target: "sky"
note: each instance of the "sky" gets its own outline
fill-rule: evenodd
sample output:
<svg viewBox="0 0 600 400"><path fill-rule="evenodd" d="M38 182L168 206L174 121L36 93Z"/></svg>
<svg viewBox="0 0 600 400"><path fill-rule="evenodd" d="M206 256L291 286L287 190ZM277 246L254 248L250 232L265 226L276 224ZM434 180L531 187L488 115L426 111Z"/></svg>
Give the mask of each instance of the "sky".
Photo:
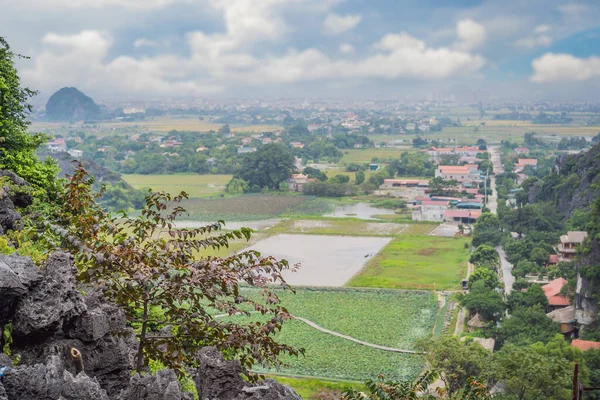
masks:
<svg viewBox="0 0 600 400"><path fill-rule="evenodd" d="M449 90L454 85L491 92L492 96L508 99L598 100L600 91L600 1L514 0L122 0L2 0L0 32L15 52L31 57L17 62L24 84L40 91L42 99L64 86L75 86L94 98L119 100L165 100L183 97L210 98L253 98L290 97L356 99L399 99L424 97L429 92Z"/></svg>

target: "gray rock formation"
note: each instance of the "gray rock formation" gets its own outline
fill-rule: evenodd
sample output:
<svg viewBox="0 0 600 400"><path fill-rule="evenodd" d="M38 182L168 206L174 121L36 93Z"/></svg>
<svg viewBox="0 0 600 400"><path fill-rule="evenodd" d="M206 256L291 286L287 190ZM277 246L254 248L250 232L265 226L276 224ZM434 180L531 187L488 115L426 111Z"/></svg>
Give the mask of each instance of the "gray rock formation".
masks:
<svg viewBox="0 0 600 400"><path fill-rule="evenodd" d="M68 254L59 252L51 255L41 270L27 258L15 255L0 257L0 328L7 321L12 321L14 342L11 346L12 351L22 358L16 368L8 357L0 354L0 366L9 366L0 386L0 400L110 400L192 400L191 394L181 392L175 373L171 370L160 371L153 375L130 375L134 368L134 358L138 345L134 332L126 324L126 319L122 310L104 299L100 290L91 288L80 290L75 280L72 258ZM200 368L190 371L202 400L296 400L300 398L293 390L273 380L267 380L251 385L243 379L241 365L236 361L226 361L215 348L203 348L199 355ZM77 374L69 352L75 346L83 355L84 372Z"/></svg>
<svg viewBox="0 0 600 400"><path fill-rule="evenodd" d="M10 185L14 188L29 186L29 184L11 171L4 170L0 170L0 180L5 180L2 178L8 178L8 185L0 186L0 234L3 234L9 230L18 230L22 228L22 222L20 213L15 210L15 206L24 207L32 203L33 199L30 193L24 190L11 190Z"/></svg>
<svg viewBox="0 0 600 400"><path fill-rule="evenodd" d="M199 364L199 368L193 373L197 391L201 400L218 400L222 399L241 400L296 400L301 398L297 393L290 388L272 379L261 381L254 385L250 385L242 378L241 374L243 371L240 363L236 360L225 360L221 354L217 349L210 347L206 347L201 350L198 358Z"/></svg>
<svg viewBox="0 0 600 400"><path fill-rule="evenodd" d="M14 255L7 256L5 255L0 255L0 323L7 321L12 312L13 307L16 299L23 297L35 285L41 281L42 275L39 270L30 259Z"/></svg>
<svg viewBox="0 0 600 400"><path fill-rule="evenodd" d="M100 388L98 381L89 377L83 372L74 377L71 373L67 371L60 357L54 356L45 364L37 364L33 366L21 366L7 370L3 382L7 400L29 400L33 399L46 400L86 400L90 399L99 400L109 400L106 392Z"/></svg>
<svg viewBox="0 0 600 400"><path fill-rule="evenodd" d="M141 399L154 400L191 400L193 397L188 393L181 393L178 381L175 373L171 370L162 370L155 374L142 377L137 373L132 377L128 388L121 393L118 400L137 400Z"/></svg>
<svg viewBox="0 0 600 400"><path fill-rule="evenodd" d="M43 281L32 289L29 293L18 302L13 320L13 336L17 339L45 336L62 328L62 323L82 314L87 309L81 294L77 289L74 275L75 271L70 254L57 252L52 254L48 259L43 269Z"/></svg>

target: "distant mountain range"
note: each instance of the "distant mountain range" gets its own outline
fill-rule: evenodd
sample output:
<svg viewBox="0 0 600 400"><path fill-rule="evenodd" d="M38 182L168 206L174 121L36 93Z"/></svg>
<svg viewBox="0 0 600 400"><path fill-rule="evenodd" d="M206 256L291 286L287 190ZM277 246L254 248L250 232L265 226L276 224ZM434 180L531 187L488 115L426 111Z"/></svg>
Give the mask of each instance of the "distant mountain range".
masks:
<svg viewBox="0 0 600 400"><path fill-rule="evenodd" d="M96 120L100 118L102 113L100 107L95 103L93 99L89 97L74 87L64 87L53 94L49 99L46 105L46 113L44 119L52 121L65 121Z"/></svg>

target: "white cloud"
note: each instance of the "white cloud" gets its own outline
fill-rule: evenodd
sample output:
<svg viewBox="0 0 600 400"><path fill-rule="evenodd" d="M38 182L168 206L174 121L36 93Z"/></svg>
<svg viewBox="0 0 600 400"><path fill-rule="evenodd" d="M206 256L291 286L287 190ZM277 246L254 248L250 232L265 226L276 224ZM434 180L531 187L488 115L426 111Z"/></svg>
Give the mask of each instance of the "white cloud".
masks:
<svg viewBox="0 0 600 400"><path fill-rule="evenodd" d="M330 35L339 35L347 31L354 29L360 22L362 18L361 15L351 15L353 14L341 15L332 13L327 16L323 24L324 33Z"/></svg>
<svg viewBox="0 0 600 400"><path fill-rule="evenodd" d="M148 47L164 47L169 45L169 42L165 40L153 40L145 38L140 38L134 41L134 48L139 49L137 48Z"/></svg>
<svg viewBox="0 0 600 400"><path fill-rule="evenodd" d="M544 24L536 26L534 33L538 34L542 34L550 31L551 27L549 25Z"/></svg>
<svg viewBox="0 0 600 400"><path fill-rule="evenodd" d="M551 37L547 35L538 35L540 36L529 37L520 39L515 42L515 46L531 49L537 47L547 47L551 45L553 41Z"/></svg>
<svg viewBox="0 0 600 400"><path fill-rule="evenodd" d="M349 54L354 53L355 49L354 48L351 44L345 43L344 43L340 45L339 50L341 53L345 54Z"/></svg>
<svg viewBox="0 0 600 400"><path fill-rule="evenodd" d="M468 51L481 47L486 39L486 30L484 26L471 19L462 19L457 24L457 40L454 45L455 48L459 50Z"/></svg>
<svg viewBox="0 0 600 400"><path fill-rule="evenodd" d="M595 78L600 77L600 57L579 58L569 54L561 53L557 54L553 53L547 53L532 61L533 74L530 78L531 81L539 83L570 82L577 82L586 81Z"/></svg>

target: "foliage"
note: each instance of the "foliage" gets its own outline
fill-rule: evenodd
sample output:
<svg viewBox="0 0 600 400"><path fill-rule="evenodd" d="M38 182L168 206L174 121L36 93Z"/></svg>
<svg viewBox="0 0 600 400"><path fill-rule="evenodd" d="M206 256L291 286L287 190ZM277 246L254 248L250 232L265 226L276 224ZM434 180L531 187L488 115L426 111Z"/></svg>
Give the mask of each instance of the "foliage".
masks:
<svg viewBox="0 0 600 400"><path fill-rule="evenodd" d="M282 145L278 144L270 144L262 146L258 151L246 155L242 161L240 170L236 176L248 182L249 186L257 185L261 188L278 189L281 182L287 180L294 169L295 160L293 155Z"/></svg>
<svg viewBox="0 0 600 400"><path fill-rule="evenodd" d="M498 340L503 344L525 345L537 342L546 343L552 339L556 333L560 333L560 325L547 317L545 311L540 304L525 308L521 307L516 308L511 316L503 321L498 332Z"/></svg>
<svg viewBox="0 0 600 400"><path fill-rule="evenodd" d="M486 244L492 246L497 246L503 241L503 235L500 229L500 221L496 215L489 213L483 213L474 225L473 232L473 246L477 247L482 244Z"/></svg>
<svg viewBox="0 0 600 400"><path fill-rule="evenodd" d="M362 171L357 171L355 175L355 184L358 185L362 184L365 180L365 173Z"/></svg>
<svg viewBox="0 0 600 400"><path fill-rule="evenodd" d="M548 304L548 300L543 290L540 285L534 284L529 287L525 292L518 290L513 290L509 295L507 299L507 305L509 312L513 313L517 309L521 307L531 307L537 305L541 305L545 310Z"/></svg>
<svg viewBox="0 0 600 400"><path fill-rule="evenodd" d="M390 209L399 209L406 208L406 200L395 198L393 199L389 199L377 200L371 204L375 207Z"/></svg>
<svg viewBox="0 0 600 400"><path fill-rule="evenodd" d="M462 341L455 337L449 336L436 341L426 344L425 348L427 352L426 359L430 368L440 372L440 378L444 383L447 394L451 396L458 392L463 388L468 386L470 380L480 381L484 383L490 382L490 376L487 370L492 355L480 345L472 341Z"/></svg>
<svg viewBox="0 0 600 400"><path fill-rule="evenodd" d="M249 191L249 186L247 182L241 179L233 177L228 183L225 190L228 194L239 195Z"/></svg>
<svg viewBox="0 0 600 400"><path fill-rule="evenodd" d="M344 392L342 399L347 400L404 400L424 398L425 399L435 399L434 395L422 395L422 393L427 391L430 385L435 381L437 374L430 371L426 371L414 381L403 381L405 382L387 380L381 375L377 377L377 380L367 380L365 384L370 394L366 396L362 393L354 389Z"/></svg>
<svg viewBox="0 0 600 400"><path fill-rule="evenodd" d="M4 38L0 37L0 169L7 169L14 172L39 190L39 195L51 196L56 189L56 184L58 169L55 162L49 159L42 162L37 157L35 153L39 146L46 142L48 137L42 134L29 134L27 131L30 124L28 117L32 107L26 102L37 93L27 88L22 87L17 71L14 65L15 59L24 57L13 53Z"/></svg>
<svg viewBox="0 0 600 400"><path fill-rule="evenodd" d="M505 305L502 297L500 293L486 285L485 280L477 280L471 284L469 293L461 297L460 302L462 306L468 309L471 314L478 313L483 321L498 321L505 309Z"/></svg>
<svg viewBox="0 0 600 400"><path fill-rule="evenodd" d="M247 251L226 258L210 257L195 259L194 255L203 249L227 247L232 239L250 238L250 229L221 233L222 221L196 229L176 229L173 222L184 210L177 204L185 197L185 193L173 198L166 193L152 193L147 197L145 206L138 218L130 218L124 211L121 217L108 217L96 203L85 171L80 165L67 184L61 199L64 209L58 220L59 226L54 225L50 228L61 237L63 246L74 255L79 272L78 278L87 283L92 282L103 287L105 295L125 310L130 320L141 323L138 339L140 343L136 358L136 370L142 372L149 358L159 360L165 365L181 372L184 366L192 362L194 353L199 347L211 345L228 354L235 354L245 368L250 368L256 363L270 365L278 363L277 357L284 353L298 355L302 351L274 341L271 335L281 329L282 323L290 318L287 310L280 305L277 296L265 287L269 284L285 284L280 272L290 267L287 262L260 256L258 252ZM246 307L270 318L263 322L245 325L217 321L208 310L212 308L228 314L247 313ZM252 300L240 295L239 281L263 288L261 299ZM163 309L162 317L157 322L150 313L153 308ZM154 334L148 324L153 324L166 329ZM168 235L156 235L163 229Z"/></svg>
<svg viewBox="0 0 600 400"><path fill-rule="evenodd" d="M585 360L585 364L589 371L589 387L600 387L600 349L591 349L584 352L583 355ZM590 399L597 399L600 397L598 393L593 392L588 395Z"/></svg>
<svg viewBox="0 0 600 400"><path fill-rule="evenodd" d="M12 324L13 323L9 322L3 326L2 331L2 336L1 340L2 346L2 353L8 356L11 356L11 351L10 347L13 342L12 334L13 330Z"/></svg>
<svg viewBox="0 0 600 400"><path fill-rule="evenodd" d="M403 152L400 157L391 161L386 167L386 168L392 176L414 176L421 177L434 175L435 167L433 163L429 159L428 155L418 152Z"/></svg>
<svg viewBox="0 0 600 400"><path fill-rule="evenodd" d="M548 357L529 347L520 347L513 345L506 345L495 355L492 369L495 377L505 384L505 390L502 398L530 400L545 398L570 400L570 392L569 388L572 369L568 361L559 357Z"/></svg>
<svg viewBox="0 0 600 400"><path fill-rule="evenodd" d="M502 287L496 272L488 268L478 267L480 268L475 268L474 272L471 275L468 280L468 286L470 290L474 283L479 281L483 282L486 287L490 289L494 289Z"/></svg>
<svg viewBox="0 0 600 400"><path fill-rule="evenodd" d="M488 266L497 267L500 262L500 258L498 253L494 247L487 245L483 244L478 246L472 254L469 261L477 266Z"/></svg>

